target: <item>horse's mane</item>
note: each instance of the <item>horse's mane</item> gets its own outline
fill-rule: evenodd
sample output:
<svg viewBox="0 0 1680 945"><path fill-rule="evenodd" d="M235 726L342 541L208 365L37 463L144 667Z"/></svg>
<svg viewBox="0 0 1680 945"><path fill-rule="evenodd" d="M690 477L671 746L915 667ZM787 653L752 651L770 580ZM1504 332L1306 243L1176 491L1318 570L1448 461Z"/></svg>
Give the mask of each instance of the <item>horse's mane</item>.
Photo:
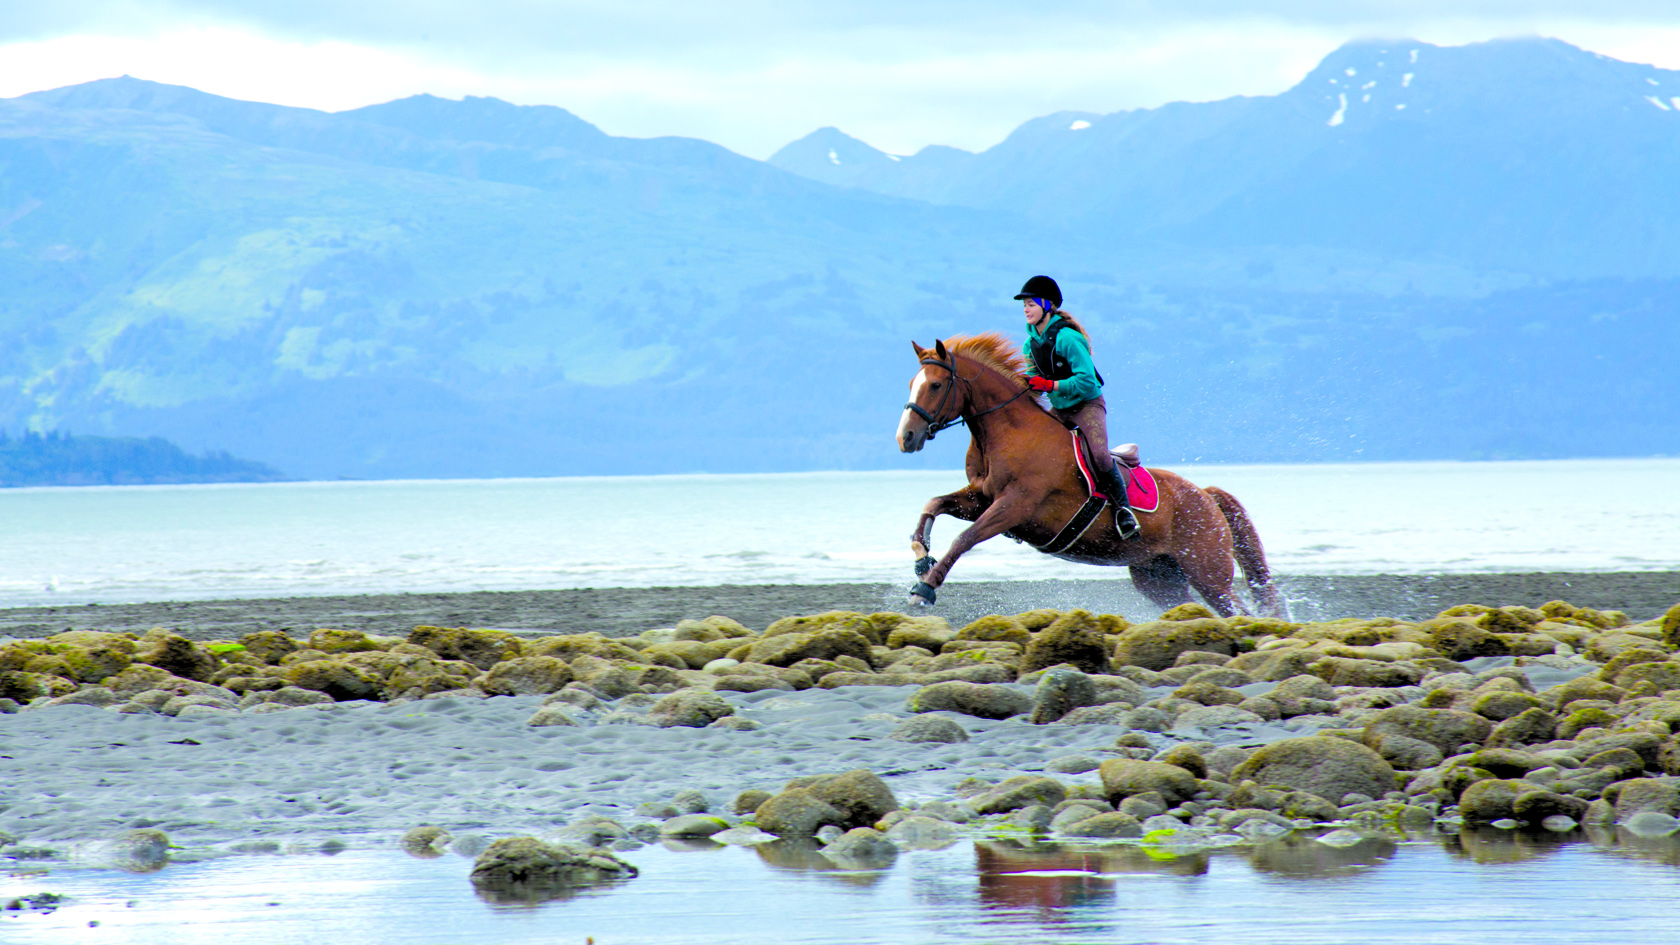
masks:
<svg viewBox="0 0 1680 945"><path fill-rule="evenodd" d="M1026 386L1023 377L1026 365L1012 343L998 332L987 332L971 336L954 336L945 342L948 351L954 354L962 354L997 372L1017 387Z"/></svg>

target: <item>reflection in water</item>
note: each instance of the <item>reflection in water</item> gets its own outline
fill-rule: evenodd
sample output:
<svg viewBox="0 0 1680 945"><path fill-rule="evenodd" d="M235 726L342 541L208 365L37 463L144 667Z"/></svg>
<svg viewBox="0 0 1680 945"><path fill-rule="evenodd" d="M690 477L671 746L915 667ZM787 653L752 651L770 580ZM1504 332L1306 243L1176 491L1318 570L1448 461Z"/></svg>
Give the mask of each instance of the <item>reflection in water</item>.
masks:
<svg viewBox="0 0 1680 945"><path fill-rule="evenodd" d="M1334 846L1320 842L1315 836L1290 834L1248 849L1245 856L1257 871L1293 877L1310 878L1361 872L1381 865L1393 857L1398 847L1394 840L1384 836L1366 836L1357 843L1347 846ZM1232 851L1242 856L1245 851Z"/></svg>
<svg viewBox="0 0 1680 945"><path fill-rule="evenodd" d="M1566 834L1470 831L1461 834L1373 835L1339 847L1306 836L1181 855L1133 844L985 840L943 850L902 852L890 868L868 873L838 871L813 842L682 852L655 845L625 854L642 875L613 885L559 890L496 890L474 895L465 858L415 859L393 850L351 849L333 857L239 856L173 865L149 875L55 866L50 874L0 875L0 899L50 892L67 898L55 912L0 916L0 937L10 945L71 945L104 940L132 945L283 945L304 941L446 941L460 945L550 945L555 942L728 942L734 945L918 945L949 942L1164 942L1228 945L1233 942L1388 945L1484 943L1490 934L1531 945L1571 945L1592 941L1673 941L1673 916L1680 913L1680 840L1597 829Z"/></svg>
<svg viewBox="0 0 1680 945"><path fill-rule="evenodd" d="M1585 830L1587 838L1597 849L1615 855L1659 863L1670 866L1680 866L1680 834L1670 834L1666 836L1640 836L1620 827L1588 826Z"/></svg>
<svg viewBox="0 0 1680 945"><path fill-rule="evenodd" d="M859 869L860 864L848 862L836 862L823 854L819 842L809 839L799 840L783 839L753 846L754 850L762 861L777 870L810 873L843 885L864 888L876 885L889 875L890 860L879 870Z"/></svg>
<svg viewBox="0 0 1680 945"><path fill-rule="evenodd" d="M1454 855L1466 857L1476 863L1485 865L1519 863L1551 855L1571 844L1580 843L1581 835L1574 833L1557 833L1545 830L1502 830L1498 828L1465 826L1459 833L1441 835L1441 842L1444 848Z"/></svg>
<svg viewBox="0 0 1680 945"><path fill-rule="evenodd" d="M981 906L988 909L1031 910L1041 921L1053 923L1067 920L1067 910L1075 906L1087 906L1112 901L1114 882L1096 877L1101 870L1099 856L1066 848L1056 844L1011 841L978 841L974 843L975 866L978 877L978 898Z"/></svg>
<svg viewBox="0 0 1680 945"><path fill-rule="evenodd" d="M631 881L627 879L619 879L580 886L563 882L537 881L491 883L472 883L474 891L480 900L494 907L525 909L549 903L563 902L581 897L606 895Z"/></svg>

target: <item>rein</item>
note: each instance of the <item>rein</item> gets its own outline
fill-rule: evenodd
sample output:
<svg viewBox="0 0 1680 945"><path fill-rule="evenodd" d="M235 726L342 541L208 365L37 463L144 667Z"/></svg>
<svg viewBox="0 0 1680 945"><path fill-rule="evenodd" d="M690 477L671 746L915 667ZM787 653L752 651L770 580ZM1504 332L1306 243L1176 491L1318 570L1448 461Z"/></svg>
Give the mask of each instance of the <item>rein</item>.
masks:
<svg viewBox="0 0 1680 945"><path fill-rule="evenodd" d="M937 421L932 414L914 402L906 403L905 408L913 411L929 425L926 440L931 442L939 432L953 426L964 425L1010 404L1032 390L1028 387L1024 387L1012 397L1000 403L972 415L964 414ZM929 358L922 358L920 364L945 368L955 381L960 379L972 388L973 381L980 375L970 378L961 376L956 370L955 357L948 362ZM942 396L934 412L943 414L957 387L953 382Z"/></svg>

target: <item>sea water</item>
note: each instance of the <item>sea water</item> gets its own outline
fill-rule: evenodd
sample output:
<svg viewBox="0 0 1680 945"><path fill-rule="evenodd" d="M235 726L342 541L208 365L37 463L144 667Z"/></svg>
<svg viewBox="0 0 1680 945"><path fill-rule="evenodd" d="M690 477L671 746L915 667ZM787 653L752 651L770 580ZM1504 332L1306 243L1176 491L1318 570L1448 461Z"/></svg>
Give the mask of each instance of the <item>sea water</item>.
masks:
<svg viewBox="0 0 1680 945"><path fill-rule="evenodd" d="M52 911L0 912L0 939L18 945L121 943L128 945L291 945L302 942L411 943L415 945L629 945L796 945L909 945L913 943L1252 943L1318 945L1478 945L1495 940L1547 945L1611 942L1642 945L1673 942L1680 895L1679 849L1673 837L1642 839L1617 830L1562 835L1513 831L1355 838L1348 845L1297 835L1251 847L1183 854L1118 844L1065 844L1027 838L962 842L943 850L907 851L876 870L839 871L814 852L781 846L676 850L655 846L620 853L641 870L636 879L563 893L557 898L474 895L466 857L412 860L388 846L321 855L312 849L287 856L242 856L169 866L148 875L66 868L0 880L0 895L27 896L49 891L67 898Z"/></svg>
<svg viewBox="0 0 1680 945"><path fill-rule="evenodd" d="M333 594L782 583L902 582L908 575L908 536L925 501L964 485L960 471L934 471L423 481L382 481L0 489L0 606ZM1237 495L1252 513L1275 571L1285 574L1657 570L1680 569L1680 458L1460 463L1185 466L1175 470L1199 485L1218 485ZM1113 572L1052 559L1004 537L970 551L953 573L953 580L1108 579ZM936 555L965 524L945 517L935 526Z"/></svg>

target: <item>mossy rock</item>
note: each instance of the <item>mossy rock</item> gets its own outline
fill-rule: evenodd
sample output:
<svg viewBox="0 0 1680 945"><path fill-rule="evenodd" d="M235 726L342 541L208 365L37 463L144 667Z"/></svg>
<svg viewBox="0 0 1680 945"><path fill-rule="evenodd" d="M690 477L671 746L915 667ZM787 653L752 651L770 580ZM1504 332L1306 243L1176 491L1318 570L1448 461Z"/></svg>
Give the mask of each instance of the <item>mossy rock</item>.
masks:
<svg viewBox="0 0 1680 945"><path fill-rule="evenodd" d="M520 695L547 694L559 691L574 678L570 667L565 661L549 656L515 658L496 664L476 682L479 689L490 695Z"/></svg>
<svg viewBox="0 0 1680 945"><path fill-rule="evenodd" d="M870 669L871 644L869 638L858 632L835 626L813 632L785 633L763 637L753 643L748 650L746 662L764 663L775 666L792 666L806 659L833 660L844 654L863 661L862 670Z"/></svg>
<svg viewBox="0 0 1680 945"><path fill-rule="evenodd" d="M732 618L719 615L714 615L701 620L686 619L679 621L672 636L672 640L691 640L701 642L712 642L725 639L737 639L752 636L753 631Z"/></svg>
<svg viewBox="0 0 1680 945"><path fill-rule="evenodd" d="M65 660L75 680L81 682L95 682L120 672L131 664L136 650L136 641L131 635L91 631L65 631L47 638L43 642Z"/></svg>
<svg viewBox="0 0 1680 945"><path fill-rule="evenodd" d="M1461 604L1444 609L1437 614L1437 618L1470 617L1479 617L1495 609L1486 605L1474 604Z"/></svg>
<svg viewBox="0 0 1680 945"><path fill-rule="evenodd" d="M136 646L134 661L158 667L176 676L206 682L221 664L220 659L203 646L162 628L155 628L142 636Z"/></svg>
<svg viewBox="0 0 1680 945"><path fill-rule="evenodd" d="M312 632L307 642L307 647L331 654L340 654L380 650L382 648L361 631L321 628Z"/></svg>
<svg viewBox="0 0 1680 945"><path fill-rule="evenodd" d="M77 691L78 685L61 676L41 674L18 670L0 671L0 698L11 699L19 703L26 703L37 698L57 698Z"/></svg>
<svg viewBox="0 0 1680 945"><path fill-rule="evenodd" d="M1476 619L1477 626L1494 633L1526 633L1534 626L1548 619L1542 611L1532 608L1516 606L1506 606L1486 611Z"/></svg>
<svg viewBox="0 0 1680 945"><path fill-rule="evenodd" d="M1482 745L1492 733L1493 722L1473 713L1449 709L1430 709L1412 705L1401 705L1379 711L1366 719L1362 737L1365 745L1372 745L1374 739L1382 735L1391 734L1413 738L1432 744L1446 756L1453 756L1464 743Z"/></svg>
<svg viewBox="0 0 1680 945"><path fill-rule="evenodd" d="M1025 648L1020 669L1023 674L1066 663L1087 673L1098 674L1107 672L1109 660L1109 649L1097 618L1087 611L1074 609L1031 637Z"/></svg>
<svg viewBox="0 0 1680 945"><path fill-rule="evenodd" d="M245 647L247 653L270 665L278 665L283 657L299 648L298 643L282 630L264 630L247 634L239 638L239 642Z"/></svg>
<svg viewBox="0 0 1680 945"><path fill-rule="evenodd" d="M1015 615L1015 620L1029 631L1036 631L1048 626L1062 615L1062 611L1050 608L1040 608Z"/></svg>
<svg viewBox="0 0 1680 945"><path fill-rule="evenodd" d="M74 683L77 679L77 675L64 655L56 653L35 655L23 666L22 671L31 674L58 677Z"/></svg>
<svg viewBox="0 0 1680 945"><path fill-rule="evenodd" d="M1018 618L1004 615L987 615L975 620L956 631L950 642L955 643L962 641L997 642L1012 642L1024 645L1031 639L1032 633Z"/></svg>
<svg viewBox="0 0 1680 945"><path fill-rule="evenodd" d="M384 698L390 699L402 696L421 696L438 692L453 691L468 688L473 681L474 677L451 671L450 667L436 660L416 659L395 669L385 681Z"/></svg>
<svg viewBox="0 0 1680 945"><path fill-rule="evenodd" d="M588 633L547 636L523 642L520 656L551 656L570 661L581 654L606 659L639 659L639 652L620 641L592 632ZM417 642L411 633L410 642ZM440 656L449 656L439 651Z"/></svg>
<svg viewBox="0 0 1680 945"><path fill-rule="evenodd" d="M1656 693L1680 689L1680 662L1665 660L1639 663L1628 667L1615 678L1615 685L1632 691L1642 684L1648 685L1650 691Z"/></svg>
<svg viewBox="0 0 1680 945"><path fill-rule="evenodd" d="M1237 784L1250 779L1265 787L1308 792L1337 805L1346 794L1353 793L1379 798L1396 787L1395 770L1371 748L1343 738L1309 736L1279 741L1260 747L1231 772L1230 781Z"/></svg>
<svg viewBox="0 0 1680 945"><path fill-rule="evenodd" d="M1631 650L1644 649L1667 654L1667 650L1660 641L1641 635L1617 631L1606 631L1595 636L1587 646L1583 655L1596 662L1607 663Z"/></svg>
<svg viewBox="0 0 1680 945"><path fill-rule="evenodd" d="M1561 739L1573 739L1582 732L1590 728L1600 728L1613 729L1619 722L1618 716L1598 707L1586 707L1570 712L1557 724L1557 736Z"/></svg>
<svg viewBox="0 0 1680 945"><path fill-rule="evenodd" d="M922 647L934 653L939 652L941 647L955 637L955 633L943 617L905 617L887 633L886 646L892 649L900 649L910 646Z"/></svg>
<svg viewBox="0 0 1680 945"><path fill-rule="evenodd" d="M1200 603L1189 602L1171 608L1160 615L1159 620L1170 621L1179 621L1203 619L1221 619L1206 606Z"/></svg>
<svg viewBox="0 0 1680 945"><path fill-rule="evenodd" d="M1546 695L1554 701L1560 711L1565 709L1570 704L1577 701L1588 700L1616 703L1626 696L1626 691L1620 687L1589 676L1583 676L1552 687L1546 691Z"/></svg>
<svg viewBox="0 0 1680 945"><path fill-rule="evenodd" d="M1618 676L1623 670L1640 663L1667 661L1671 656L1658 648L1638 648L1626 650L1614 657L1602 667L1597 676L1600 680L1615 683Z"/></svg>
<svg viewBox="0 0 1680 945"><path fill-rule="evenodd" d="M1626 626L1631 622L1620 611L1602 612L1590 608L1578 607L1561 600L1555 600L1543 604L1539 609L1546 618L1562 622L1573 622L1580 625L1605 630Z"/></svg>
<svg viewBox="0 0 1680 945"><path fill-rule="evenodd" d="M1121 634L1114 653L1114 661L1121 665L1133 665L1156 671L1170 668L1181 653L1190 650L1201 650L1232 656L1238 652L1238 644L1241 634L1219 619L1192 618L1186 619L1153 621L1132 626Z"/></svg>
<svg viewBox="0 0 1680 945"><path fill-rule="evenodd" d="M479 893L494 902L527 903L564 896L571 888L631 878L638 874L635 867L602 849L585 849L546 843L530 836L498 839L475 859L470 879Z"/></svg>
<svg viewBox="0 0 1680 945"><path fill-rule="evenodd" d="M1226 619L1227 624L1243 634L1256 637L1270 635L1282 637L1291 635L1301 628L1301 624L1293 623L1274 617L1257 617L1249 615L1238 615Z"/></svg>
<svg viewBox="0 0 1680 945"><path fill-rule="evenodd" d="M526 655L519 637L505 631L477 629L418 626L408 635L407 642L429 648L446 659L463 660L471 663L485 671L502 660ZM560 655L553 653L544 653L538 655Z"/></svg>
<svg viewBox="0 0 1680 945"><path fill-rule="evenodd" d="M1441 774L1440 782L1442 789L1446 791L1455 803L1472 784L1495 778L1492 772L1469 764L1455 763L1447 767Z"/></svg>
<svg viewBox="0 0 1680 945"><path fill-rule="evenodd" d="M1468 785L1459 797L1460 813L1466 823L1478 825L1515 817L1515 802L1523 792L1536 790L1539 786L1518 780L1489 778L1478 780Z"/></svg>
<svg viewBox="0 0 1680 945"><path fill-rule="evenodd" d="M1441 653L1447 660L1460 661L1485 656L1500 656L1509 655L1509 649L1504 641L1479 625L1475 620L1456 616L1428 620L1418 626L1425 637L1425 645Z"/></svg>
<svg viewBox="0 0 1680 945"><path fill-rule="evenodd" d="M830 611L812 615L792 616L779 619L771 623L761 636L761 640L788 634L816 633L829 630L849 631L860 635L873 645L885 645L885 635L878 624L867 615L849 611Z"/></svg>
<svg viewBox="0 0 1680 945"><path fill-rule="evenodd" d="M379 700L385 689L385 681L376 672L353 664L342 658L330 658L297 663L285 668L283 675L290 686L325 693L336 701Z"/></svg>
<svg viewBox="0 0 1680 945"><path fill-rule="evenodd" d="M1666 611L1664 615L1660 618L1659 627L1663 643L1670 648L1680 649L1680 603L1677 603Z"/></svg>

